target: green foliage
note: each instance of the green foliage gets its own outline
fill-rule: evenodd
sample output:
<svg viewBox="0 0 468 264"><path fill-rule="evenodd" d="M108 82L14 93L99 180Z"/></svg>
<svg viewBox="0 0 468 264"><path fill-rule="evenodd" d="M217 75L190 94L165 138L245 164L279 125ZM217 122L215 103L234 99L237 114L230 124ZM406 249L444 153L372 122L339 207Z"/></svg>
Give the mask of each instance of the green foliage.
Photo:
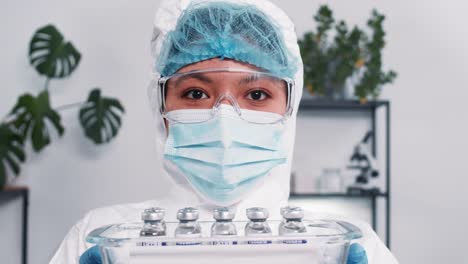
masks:
<svg viewBox="0 0 468 264"><path fill-rule="evenodd" d="M7 164L11 170L17 176L20 172L20 168L19 163L25 161L25 154L23 148L23 139L20 134L16 132L13 126L8 124L0 124L0 190L7 180Z"/></svg>
<svg viewBox="0 0 468 264"><path fill-rule="evenodd" d="M324 5L319 8L317 13L314 17L316 24L316 32L307 32L298 42L304 63L304 80L306 88L312 93L316 93L320 95L328 95L337 90L343 89L347 80L351 77L360 76L359 80L354 93L361 98L367 98L367 95L378 96L382 85L393 81L397 74L392 71L386 73L382 72L381 53L385 43L384 40L385 33L382 26L385 17L374 10L371 17L368 22L368 26L372 32L372 36L370 39L364 31L355 26L350 30L344 21L336 21L331 10L328 6ZM332 41L328 37L333 28L334 37Z"/></svg>
<svg viewBox="0 0 468 264"><path fill-rule="evenodd" d="M382 72L382 58L381 51L385 46L385 33L383 29L383 23L385 16L380 14L375 10L373 10L371 18L368 20L367 24L372 31L372 39L365 44L366 51L365 58L365 66L364 72L360 81L355 88L355 95L362 99L370 95L375 98L380 94L382 85L393 82L397 75L394 71Z"/></svg>
<svg viewBox="0 0 468 264"><path fill-rule="evenodd" d="M7 165L16 176L20 173L20 163L25 161L24 143L30 139L34 151L39 152L51 143L50 131L53 127L61 137L65 130L61 122L59 111L84 104L80 111L80 121L87 137L97 144L108 142L116 136L121 124L121 117L124 111L123 107L117 99L101 97L98 88L91 91L87 103L75 103L55 108L51 106L48 88L49 79L62 78L70 76L80 63L81 55L70 42L65 42L61 33L52 25L46 25L35 32L30 42L29 57L31 64L39 74L46 76L46 87L36 96L29 94L24 94L19 97L16 104L5 119L0 121L0 190L7 182Z"/></svg>
<svg viewBox="0 0 468 264"><path fill-rule="evenodd" d="M36 31L30 43L29 54L30 63L35 67L39 74L47 76L49 78L63 78L68 76L75 70L79 63L81 58L81 55L70 42L65 42L61 33L52 25L47 25Z"/></svg>
<svg viewBox="0 0 468 264"><path fill-rule="evenodd" d="M86 104L80 109L79 116L80 122L85 131L86 136L91 139L97 144L99 144L110 141L114 137L116 136L121 124L121 116L124 111L123 107L117 99L102 97L100 89L93 89L90 93Z"/></svg>
<svg viewBox="0 0 468 264"><path fill-rule="evenodd" d="M336 35L334 43L330 48L331 59L333 67L333 74L330 78L335 87L342 88L347 78L355 72L356 68L355 66L361 55L360 42L363 32L356 27L355 26L350 33L347 26L344 21L340 21L336 26Z"/></svg>
<svg viewBox="0 0 468 264"><path fill-rule="evenodd" d="M314 17L314 18L317 23L317 36L320 38L325 38L327 37L327 33L332 27L335 21L333 17L333 12L328 6L324 5L319 8L318 12Z"/></svg>
<svg viewBox="0 0 468 264"><path fill-rule="evenodd" d="M298 41L300 49L304 63L304 82L306 86L310 92L316 92L320 94L324 94L325 84L328 78L328 54L322 52L319 44L318 37L315 33L309 32L304 35L303 39Z"/></svg>
<svg viewBox="0 0 468 264"><path fill-rule="evenodd" d="M40 152L44 147L50 144L50 133L46 121L49 121L61 137L64 132L64 128L61 123L60 116L56 111L51 108L49 100L49 93L46 89L36 97L29 94L26 94L19 97L18 101L10 113L16 117L13 123L14 125L23 139L26 140L29 134L33 148L36 152Z"/></svg>
<svg viewBox="0 0 468 264"><path fill-rule="evenodd" d="M314 16L317 26L317 33L311 32L306 33L303 38L298 41L304 62L305 82L310 91L323 95L333 89L340 89L344 86L346 79L356 71L355 64L359 59L361 54L360 43L363 32L356 27L350 31L344 21L335 22L332 11L325 5L320 7L318 13ZM328 36L333 27L336 32L333 42L329 42Z"/></svg>

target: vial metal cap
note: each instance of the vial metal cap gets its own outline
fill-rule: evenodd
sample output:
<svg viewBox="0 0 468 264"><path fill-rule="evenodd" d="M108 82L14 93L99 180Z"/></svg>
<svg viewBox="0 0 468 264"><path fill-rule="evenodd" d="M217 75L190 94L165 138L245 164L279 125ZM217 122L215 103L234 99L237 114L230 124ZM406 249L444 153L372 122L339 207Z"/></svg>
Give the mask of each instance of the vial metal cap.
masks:
<svg viewBox="0 0 468 264"><path fill-rule="evenodd" d="M230 220L234 219L235 215L235 212L229 208L225 207L220 207L222 208L217 208L213 210L213 218L217 220Z"/></svg>
<svg viewBox="0 0 468 264"><path fill-rule="evenodd" d="M164 219L165 214L165 210L162 208L156 207L152 207L154 208L146 208L142 214L142 220L145 221L159 221Z"/></svg>
<svg viewBox="0 0 468 264"><path fill-rule="evenodd" d="M290 210L288 209L292 207L288 206L285 206L287 207L281 207L280 210L280 214L282 217L284 213L286 210Z"/></svg>
<svg viewBox="0 0 468 264"><path fill-rule="evenodd" d="M302 208L298 207L288 207L290 206L281 208L281 215L286 219L302 219L304 216L304 212Z"/></svg>
<svg viewBox="0 0 468 264"><path fill-rule="evenodd" d="M198 219L199 217L199 210L195 208L189 207L185 208L183 208L178 210L177 214L177 218L178 220L189 221L194 221Z"/></svg>
<svg viewBox="0 0 468 264"><path fill-rule="evenodd" d="M248 208L246 211L247 218L251 220L265 220L269 217L269 213L267 209L265 208L255 207L251 207L253 208Z"/></svg>

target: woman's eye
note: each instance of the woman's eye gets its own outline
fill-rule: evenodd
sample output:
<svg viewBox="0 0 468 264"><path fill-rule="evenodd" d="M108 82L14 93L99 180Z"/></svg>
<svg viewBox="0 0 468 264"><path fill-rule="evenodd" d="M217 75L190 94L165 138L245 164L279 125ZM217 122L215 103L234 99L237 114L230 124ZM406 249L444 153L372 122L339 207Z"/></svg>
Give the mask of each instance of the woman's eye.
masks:
<svg viewBox="0 0 468 264"><path fill-rule="evenodd" d="M208 97L202 90L196 89L192 89L194 90L190 90L184 94L184 97L186 97L190 99L195 99L195 100L208 98Z"/></svg>
<svg viewBox="0 0 468 264"><path fill-rule="evenodd" d="M250 91L247 97L251 100L263 100L267 98L268 96L268 94L263 91L260 90Z"/></svg>

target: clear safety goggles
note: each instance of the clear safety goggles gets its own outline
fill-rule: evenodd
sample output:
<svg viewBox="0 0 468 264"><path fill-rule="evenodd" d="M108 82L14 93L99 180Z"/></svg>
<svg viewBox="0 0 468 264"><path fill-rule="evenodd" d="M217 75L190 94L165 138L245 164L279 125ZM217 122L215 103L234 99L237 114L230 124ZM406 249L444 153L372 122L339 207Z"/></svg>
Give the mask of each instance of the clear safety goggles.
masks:
<svg viewBox="0 0 468 264"><path fill-rule="evenodd" d="M179 110L205 110L195 122L205 122L216 116L222 104L230 104L241 119L254 123L277 123L286 119L292 114L294 93L294 82L291 78L280 77L264 72L235 68L211 68L174 74L170 76L158 78L158 96L161 103L160 111L163 117L173 122L186 123L191 123L195 121L177 117L182 115L172 115L167 113ZM263 112L270 117L262 119L256 117Z"/></svg>

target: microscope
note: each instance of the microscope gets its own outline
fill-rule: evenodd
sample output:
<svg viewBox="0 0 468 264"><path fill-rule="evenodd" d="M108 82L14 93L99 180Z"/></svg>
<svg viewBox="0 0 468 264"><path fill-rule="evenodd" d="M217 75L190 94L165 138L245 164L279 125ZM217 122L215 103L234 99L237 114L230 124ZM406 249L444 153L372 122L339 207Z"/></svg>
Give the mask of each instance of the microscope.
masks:
<svg viewBox="0 0 468 264"><path fill-rule="evenodd" d="M347 168L353 170L357 171L356 179L352 185L347 188L347 192L350 194L379 194L380 190L378 187L372 186L372 180L379 176L379 172L377 162L371 150L372 145L371 140L373 133L369 130L364 137L354 148L354 150L350 158L350 162Z"/></svg>

